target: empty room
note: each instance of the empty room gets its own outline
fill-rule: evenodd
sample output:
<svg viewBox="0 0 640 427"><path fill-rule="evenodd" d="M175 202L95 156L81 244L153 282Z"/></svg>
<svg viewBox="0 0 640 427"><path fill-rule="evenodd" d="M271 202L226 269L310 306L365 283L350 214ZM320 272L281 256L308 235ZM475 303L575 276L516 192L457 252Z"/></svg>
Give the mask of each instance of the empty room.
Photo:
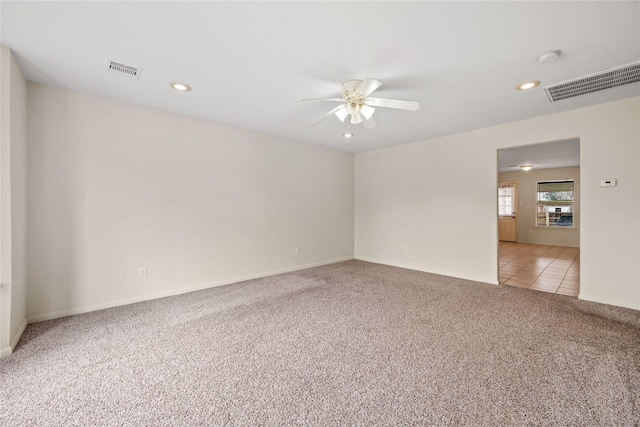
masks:
<svg viewBox="0 0 640 427"><path fill-rule="evenodd" d="M0 1L0 426L120 425L302 425L325 426L364 425L640 425L640 1L515 2L360 1L70 2Z"/></svg>

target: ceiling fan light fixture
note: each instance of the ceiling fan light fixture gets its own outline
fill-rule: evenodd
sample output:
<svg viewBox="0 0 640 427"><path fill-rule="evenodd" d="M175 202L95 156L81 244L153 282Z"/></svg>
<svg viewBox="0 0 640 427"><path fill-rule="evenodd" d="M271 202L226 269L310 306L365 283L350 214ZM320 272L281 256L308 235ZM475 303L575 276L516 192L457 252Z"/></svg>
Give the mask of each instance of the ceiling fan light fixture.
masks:
<svg viewBox="0 0 640 427"><path fill-rule="evenodd" d="M365 119L369 120L372 116L376 109L367 105L363 104L360 109L361 114L365 117Z"/></svg>
<svg viewBox="0 0 640 427"><path fill-rule="evenodd" d="M521 165L519 166L522 170L526 172L530 171L533 167L533 165L529 164L524 164L526 165Z"/></svg>
<svg viewBox="0 0 640 427"><path fill-rule="evenodd" d="M297 101L326 101L339 102L343 104L329 111L315 120L310 124L315 125L335 114L338 119L343 121L350 115L349 124L354 125L363 123L364 128L369 129L375 128L377 124L373 117L376 108L380 107L392 109L415 111L420 108L419 102L415 101L370 97L369 95L381 86L382 82L371 78L367 78L363 80L350 80L342 84L342 98L302 98Z"/></svg>
<svg viewBox="0 0 640 427"><path fill-rule="evenodd" d="M346 108L347 108L347 112L352 115L352 116L357 114L360 110L360 105L357 101L353 100L348 100Z"/></svg>
<svg viewBox="0 0 640 427"><path fill-rule="evenodd" d="M339 110L335 112L335 114L338 118L340 121L344 122L345 118L350 114L347 111L346 106L345 108L339 109Z"/></svg>

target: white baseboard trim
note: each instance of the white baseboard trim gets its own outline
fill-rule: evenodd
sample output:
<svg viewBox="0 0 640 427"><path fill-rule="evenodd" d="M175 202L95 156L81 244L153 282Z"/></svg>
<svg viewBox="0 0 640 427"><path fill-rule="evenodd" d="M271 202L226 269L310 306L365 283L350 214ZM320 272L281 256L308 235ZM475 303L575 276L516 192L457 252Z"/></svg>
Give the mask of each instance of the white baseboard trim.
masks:
<svg viewBox="0 0 640 427"><path fill-rule="evenodd" d="M418 271L447 277L451 277L459 279L489 284L495 285L499 285L499 280L484 280L472 278L458 276L454 276L450 274L446 274L441 272L435 272L426 270L422 268L416 266L408 265L392 264L388 262L373 259L357 257L353 259L361 261L384 265L401 268L409 270ZM496 273L497 276L497 270Z"/></svg>
<svg viewBox="0 0 640 427"><path fill-rule="evenodd" d="M19 328L15 336L12 337L10 344L10 346L2 349L0 349L0 359L1 359L10 355L13 353L13 349L16 347L26 328L28 324L28 320L25 318Z"/></svg>
<svg viewBox="0 0 640 427"><path fill-rule="evenodd" d="M609 299L591 295L582 291L578 294L578 299L592 302L614 306L632 309L640 311L640 301L634 302L635 301L617 300Z"/></svg>
<svg viewBox="0 0 640 427"><path fill-rule="evenodd" d="M5 347L7 348L0 349L0 359L1 359L8 356L12 354L12 348L10 347Z"/></svg>
<svg viewBox="0 0 640 427"><path fill-rule="evenodd" d="M17 345L25 330L28 324L28 320L29 319L25 318L19 328L16 334L12 339L10 343L11 347L11 349L14 349Z"/></svg>
<svg viewBox="0 0 640 427"><path fill-rule="evenodd" d="M353 257L340 258L292 267L246 276L205 284L190 287L182 288L135 297L87 306L68 309L55 312L31 316L27 320L30 324L64 317L79 314L110 308L176 295L207 289L260 278L311 268L346 261L353 260Z"/></svg>
<svg viewBox="0 0 640 427"><path fill-rule="evenodd" d="M564 243L554 243L544 242L532 240L529 241L525 240L519 240L514 243L523 244L531 244L547 246L561 246L575 248L580 248L580 245L571 245ZM559 227L557 228L551 228L548 230L559 231L569 231L562 228L564 227Z"/></svg>

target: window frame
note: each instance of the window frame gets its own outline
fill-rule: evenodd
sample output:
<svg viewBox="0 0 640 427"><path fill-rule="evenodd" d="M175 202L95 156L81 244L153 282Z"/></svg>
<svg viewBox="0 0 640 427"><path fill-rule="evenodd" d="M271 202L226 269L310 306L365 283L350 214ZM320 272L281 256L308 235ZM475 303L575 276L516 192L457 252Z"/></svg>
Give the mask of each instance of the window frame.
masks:
<svg viewBox="0 0 640 427"><path fill-rule="evenodd" d="M498 184L498 218L512 218L517 217L518 208L517 203L518 191L517 187L517 183L513 181L507 182L502 182ZM500 213L500 206L501 208L500 199L501 198L500 193L500 187L510 187L513 189L513 193L511 194L512 202L510 205L511 209L511 213L504 215Z"/></svg>
<svg viewBox="0 0 640 427"><path fill-rule="evenodd" d="M546 180L536 181L535 188L535 210L534 227L547 230L572 230L576 229L575 214L576 195L575 194L576 183L575 179L559 179L555 180ZM540 188L540 184L568 183L570 182L572 186L571 193L571 201L561 200L557 200L558 203L553 203L541 204L539 198ZM549 213L557 213L561 214L558 218L558 220L565 214L570 213L572 217L572 224L569 226L562 226L556 225L557 221L556 219L553 224L549 224ZM541 205L543 206L547 205L546 218L546 224L539 224L539 209ZM548 206L554 206L556 212L548 212ZM560 210L559 212L557 209L561 209L569 205L569 211Z"/></svg>

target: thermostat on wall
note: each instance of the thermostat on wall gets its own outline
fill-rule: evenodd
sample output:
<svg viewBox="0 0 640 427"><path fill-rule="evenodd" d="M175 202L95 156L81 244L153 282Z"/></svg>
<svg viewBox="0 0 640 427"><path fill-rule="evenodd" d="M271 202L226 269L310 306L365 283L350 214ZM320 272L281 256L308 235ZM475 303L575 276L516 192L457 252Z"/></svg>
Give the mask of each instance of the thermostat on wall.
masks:
<svg viewBox="0 0 640 427"><path fill-rule="evenodd" d="M617 180L615 179L603 179L605 180L601 180L601 187L615 187L617 183Z"/></svg>

